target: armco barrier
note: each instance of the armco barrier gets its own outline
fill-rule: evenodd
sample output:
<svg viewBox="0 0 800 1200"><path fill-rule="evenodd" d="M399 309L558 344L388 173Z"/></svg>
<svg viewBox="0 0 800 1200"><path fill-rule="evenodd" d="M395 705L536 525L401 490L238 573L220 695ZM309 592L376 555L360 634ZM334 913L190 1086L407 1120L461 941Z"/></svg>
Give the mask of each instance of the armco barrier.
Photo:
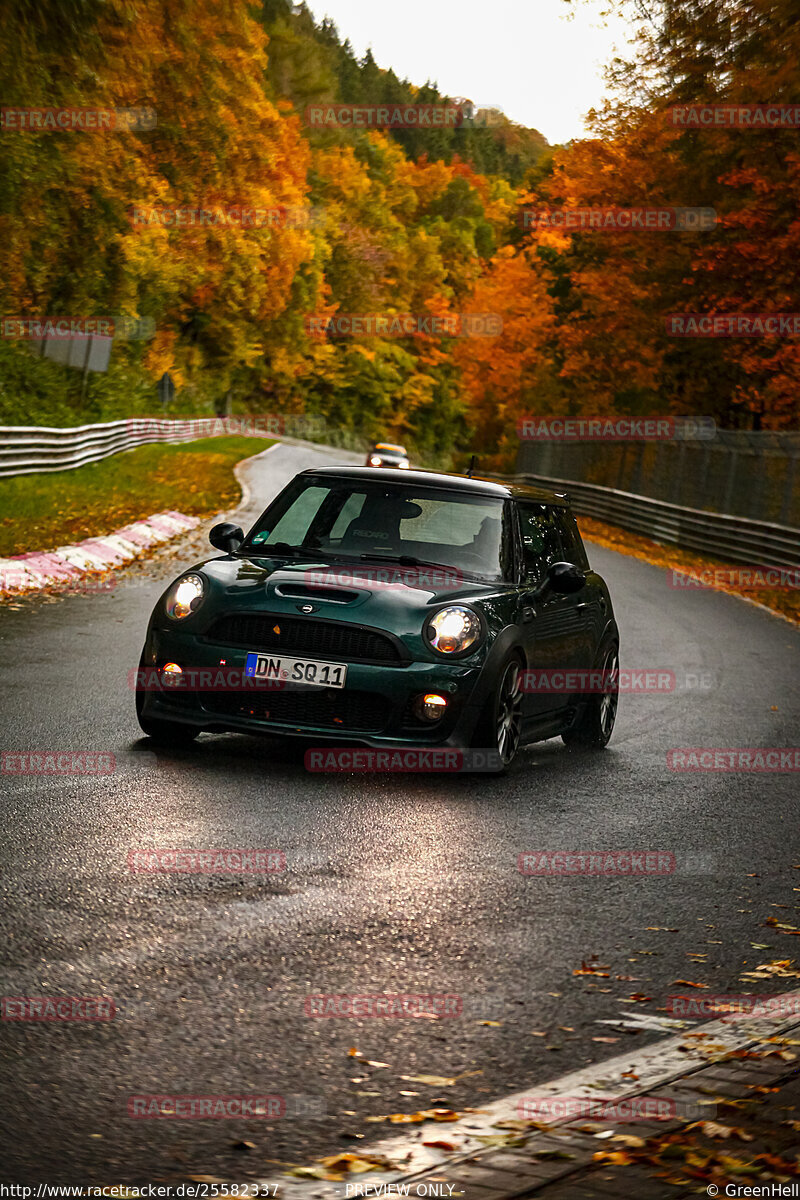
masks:
<svg viewBox="0 0 800 1200"><path fill-rule="evenodd" d="M598 485L523 473L515 479L567 492L575 512L639 533L653 540L701 552L718 559L768 567L800 567L800 529L689 508Z"/></svg>
<svg viewBox="0 0 800 1200"><path fill-rule="evenodd" d="M242 422L242 432L258 437L279 436L268 425L258 428L258 418L188 418L176 420L144 417L66 428L54 428L34 426L0 427L0 477L72 469L145 444L186 442L213 435L202 430L224 425L225 420ZM248 430L248 420L253 428Z"/></svg>

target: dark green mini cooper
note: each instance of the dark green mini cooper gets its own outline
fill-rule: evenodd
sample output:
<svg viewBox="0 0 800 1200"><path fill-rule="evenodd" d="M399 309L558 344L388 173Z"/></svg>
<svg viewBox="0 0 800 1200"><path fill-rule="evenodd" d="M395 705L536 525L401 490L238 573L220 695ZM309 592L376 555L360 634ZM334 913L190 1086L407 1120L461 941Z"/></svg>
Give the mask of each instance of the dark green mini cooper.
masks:
<svg viewBox="0 0 800 1200"><path fill-rule="evenodd" d="M214 526L209 539L223 553L183 573L159 600L150 620L137 681L137 716L145 733L162 742L189 741L202 731L258 732L377 748L482 748L506 766L524 744L560 735L568 745L599 749L609 742L616 713L619 636L606 583L591 569L566 496L527 486L433 472L361 467L319 467L300 473L272 502L247 535L230 523Z"/></svg>

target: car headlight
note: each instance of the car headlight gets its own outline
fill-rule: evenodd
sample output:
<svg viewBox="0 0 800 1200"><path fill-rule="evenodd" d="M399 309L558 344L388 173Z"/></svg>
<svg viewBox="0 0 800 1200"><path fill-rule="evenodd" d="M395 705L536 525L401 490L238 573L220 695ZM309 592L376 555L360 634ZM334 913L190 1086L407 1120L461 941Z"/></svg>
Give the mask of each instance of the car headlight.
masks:
<svg viewBox="0 0 800 1200"><path fill-rule="evenodd" d="M461 606L449 606L439 610L425 623L424 636L429 645L440 653L448 655L460 654L471 648L475 648L481 639L482 629L480 620L472 610Z"/></svg>
<svg viewBox="0 0 800 1200"><path fill-rule="evenodd" d="M382 463L382 459L376 455L372 455L370 458L370 465L375 466L380 466Z"/></svg>
<svg viewBox="0 0 800 1200"><path fill-rule="evenodd" d="M408 460L401 460L398 465L400 469L409 469L410 464Z"/></svg>
<svg viewBox="0 0 800 1200"><path fill-rule="evenodd" d="M165 602L165 608L167 615L173 619L182 619L188 616L197 609L202 601L205 589L204 580L198 574L188 574L177 581L168 593Z"/></svg>

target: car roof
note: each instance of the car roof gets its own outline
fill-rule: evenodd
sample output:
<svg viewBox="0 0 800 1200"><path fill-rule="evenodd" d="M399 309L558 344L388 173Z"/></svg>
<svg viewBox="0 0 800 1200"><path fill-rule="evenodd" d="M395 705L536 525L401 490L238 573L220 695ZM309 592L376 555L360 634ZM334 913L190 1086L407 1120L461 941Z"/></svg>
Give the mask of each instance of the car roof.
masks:
<svg viewBox="0 0 800 1200"><path fill-rule="evenodd" d="M399 474L393 469L342 465L309 468L301 475L339 478L351 481L362 479L373 482L383 479L398 487L413 485L445 489L510 499L527 500L560 506L568 505L569 501L566 493L557 492L511 480L504 480L442 472L410 469Z"/></svg>

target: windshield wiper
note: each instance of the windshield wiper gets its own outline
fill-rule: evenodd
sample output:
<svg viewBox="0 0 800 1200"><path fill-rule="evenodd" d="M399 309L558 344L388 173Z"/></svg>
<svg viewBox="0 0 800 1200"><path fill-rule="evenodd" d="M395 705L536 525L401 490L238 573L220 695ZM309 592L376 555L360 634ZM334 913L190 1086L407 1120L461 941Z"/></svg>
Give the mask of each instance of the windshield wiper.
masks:
<svg viewBox="0 0 800 1200"><path fill-rule="evenodd" d="M421 559L413 556L401 555L360 554L359 557L362 561L380 561L398 563L404 566L413 566L436 567L448 570L457 570L451 565Z"/></svg>
<svg viewBox="0 0 800 1200"><path fill-rule="evenodd" d="M473 580L484 583L486 578L473 572L465 571L450 564L421 559L413 556L403 555L396 556L375 554L360 554L360 559L364 561L377 561L397 563L404 566L437 568L442 571L451 571L465 579Z"/></svg>

